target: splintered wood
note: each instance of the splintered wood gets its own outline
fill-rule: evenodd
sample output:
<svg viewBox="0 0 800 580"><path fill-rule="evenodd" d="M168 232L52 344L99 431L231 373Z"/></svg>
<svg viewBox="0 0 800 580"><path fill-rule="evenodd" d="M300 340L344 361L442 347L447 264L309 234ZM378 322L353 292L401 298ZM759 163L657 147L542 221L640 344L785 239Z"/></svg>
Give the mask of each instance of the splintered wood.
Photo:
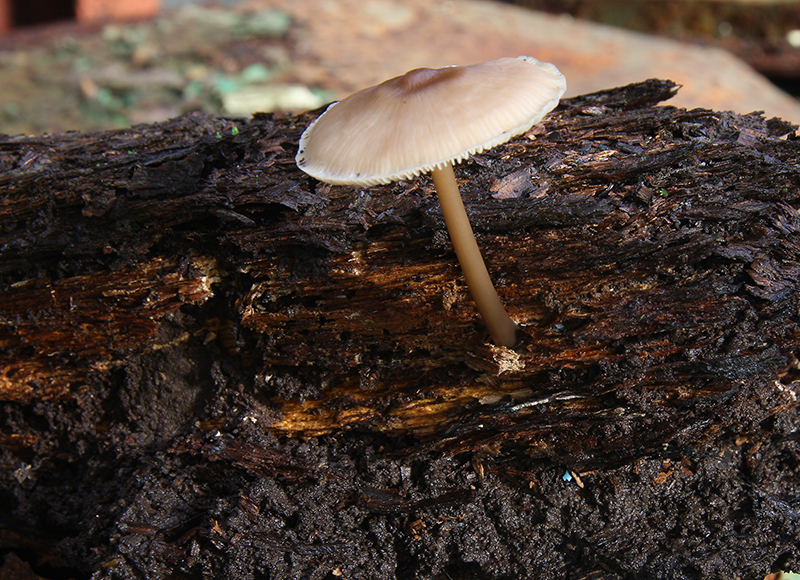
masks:
<svg viewBox="0 0 800 580"><path fill-rule="evenodd" d="M656 105L676 91L672 82L651 81L566 101L533 133L475 157L455 168L465 202L498 292L525 336L514 351L491 345L461 277L431 185L427 178L372 188L327 186L305 176L294 166L297 138L314 116L262 116L236 123L194 113L156 126L98 134L0 138L0 396L9 401L80 399L116 386L120 373L168 345L206 369L225 365L249 400L230 412L268 417L264 428L283 435L310 436L352 429L415 436L451 452L522 444L530 454L567 457L574 461L619 461L667 443L708 436L730 421L752 426L789 403L787 389L798 381L800 240L798 145L792 125L774 119Z"/></svg>

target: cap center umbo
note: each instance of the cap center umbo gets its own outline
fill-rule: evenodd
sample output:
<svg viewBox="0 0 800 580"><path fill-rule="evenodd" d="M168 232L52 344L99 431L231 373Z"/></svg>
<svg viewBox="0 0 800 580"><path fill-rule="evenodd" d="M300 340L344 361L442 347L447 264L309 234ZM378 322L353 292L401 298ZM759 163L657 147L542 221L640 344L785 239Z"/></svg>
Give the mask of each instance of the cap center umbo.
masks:
<svg viewBox="0 0 800 580"><path fill-rule="evenodd" d="M418 91L423 91L434 85L451 82L451 80L464 74L463 68L459 67L446 67L440 69L422 68L414 69L398 77L387 82L395 81L396 85L399 90L408 94Z"/></svg>

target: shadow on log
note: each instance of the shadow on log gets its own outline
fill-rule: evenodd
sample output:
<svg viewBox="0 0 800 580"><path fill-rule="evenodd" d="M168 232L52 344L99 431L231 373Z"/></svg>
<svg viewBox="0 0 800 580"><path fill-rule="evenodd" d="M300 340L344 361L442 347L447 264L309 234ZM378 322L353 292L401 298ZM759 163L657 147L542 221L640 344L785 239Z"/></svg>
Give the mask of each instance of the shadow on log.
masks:
<svg viewBox="0 0 800 580"><path fill-rule="evenodd" d="M0 374L2 465L0 547L26 555L44 571L68 568L76 578L496 578L515 577L652 578L762 577L774 567L798 567L800 456L795 400L800 382L800 193L800 157L794 126L774 118L657 106L678 88L668 81L649 81L568 100L526 135L463 163L455 170L474 228L502 299L526 337L514 351L490 344L459 271L431 183L425 179L369 188L326 186L302 174L293 164L299 135L317 113L236 121L191 114L165 123L115 132L0 138Z"/></svg>

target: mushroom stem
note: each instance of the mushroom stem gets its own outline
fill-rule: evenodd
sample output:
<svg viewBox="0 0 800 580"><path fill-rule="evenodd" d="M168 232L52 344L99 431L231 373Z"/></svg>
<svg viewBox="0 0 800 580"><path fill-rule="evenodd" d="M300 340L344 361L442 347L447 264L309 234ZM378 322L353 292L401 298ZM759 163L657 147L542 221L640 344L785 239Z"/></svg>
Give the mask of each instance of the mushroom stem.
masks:
<svg viewBox="0 0 800 580"><path fill-rule="evenodd" d="M447 163L443 168L432 170L432 176L446 223L457 257L478 310L493 340L497 344L510 348L516 345L517 325L512 321L501 302L490 278L473 233L459 190L451 163Z"/></svg>

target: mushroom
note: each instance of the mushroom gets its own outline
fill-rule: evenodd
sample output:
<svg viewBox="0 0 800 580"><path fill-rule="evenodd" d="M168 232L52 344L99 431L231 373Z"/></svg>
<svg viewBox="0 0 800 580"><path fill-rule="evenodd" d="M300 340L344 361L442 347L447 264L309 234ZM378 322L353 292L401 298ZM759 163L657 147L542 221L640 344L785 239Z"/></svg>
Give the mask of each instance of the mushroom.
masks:
<svg viewBox="0 0 800 580"><path fill-rule="evenodd" d="M307 128L300 139L296 162L300 169L318 180L332 184L371 186L415 177L423 173L431 172L451 240L474 301L494 343L510 348L517 344L517 327L504 308L492 283L478 247L455 180L453 165L474 154L496 146L528 130L556 106L566 87L566 80L553 64L541 62L531 57L522 56L515 58L503 58L467 66L452 66L438 69L420 68L358 92L332 105Z"/></svg>

